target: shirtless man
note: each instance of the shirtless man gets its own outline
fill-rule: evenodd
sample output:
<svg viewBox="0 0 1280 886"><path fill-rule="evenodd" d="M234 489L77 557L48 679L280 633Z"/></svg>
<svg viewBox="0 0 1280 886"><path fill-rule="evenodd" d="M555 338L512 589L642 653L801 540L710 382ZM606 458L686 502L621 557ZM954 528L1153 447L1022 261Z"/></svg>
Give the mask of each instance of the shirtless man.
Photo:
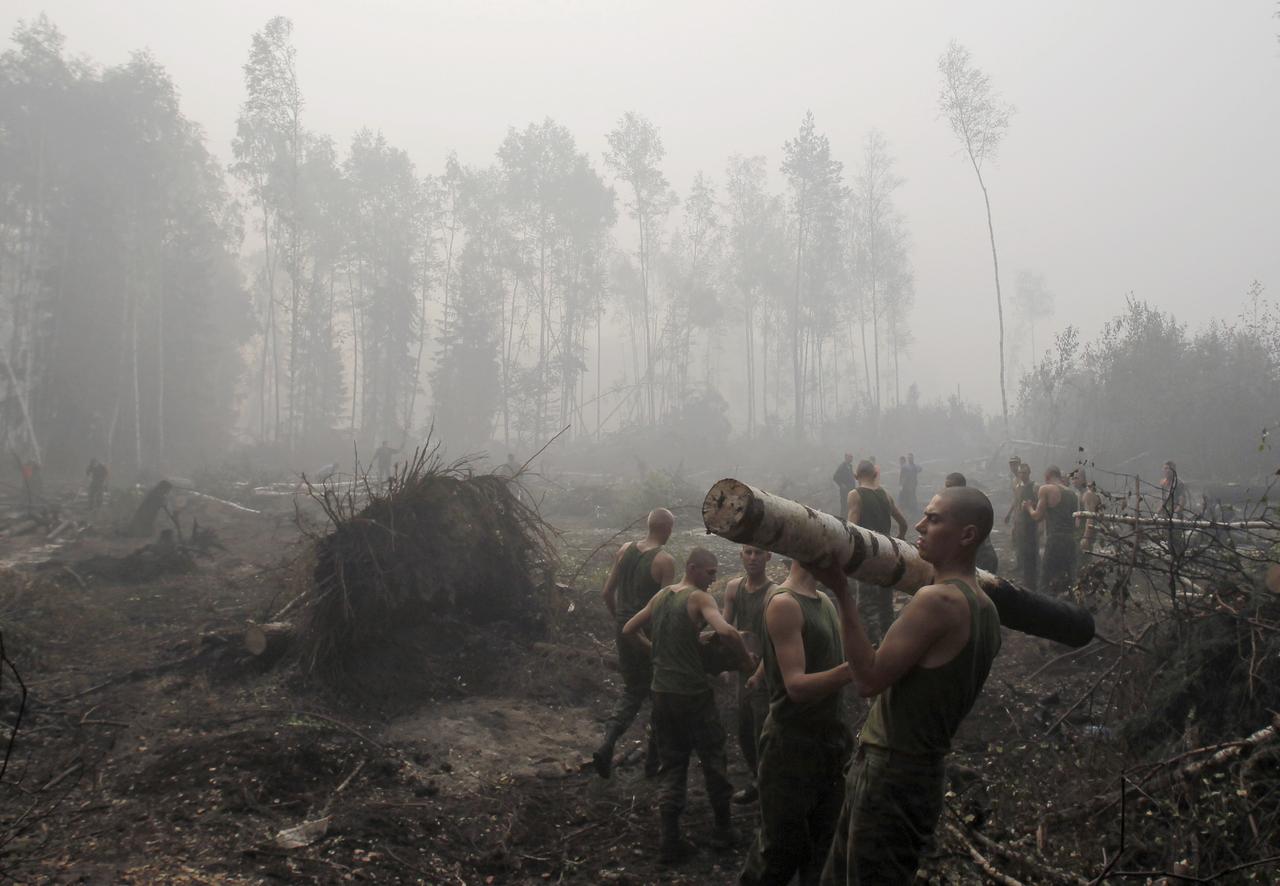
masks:
<svg viewBox="0 0 1280 886"><path fill-rule="evenodd" d="M1040 589L1046 593L1061 594L1069 590L1074 583L1077 562L1074 532L1074 512L1079 508L1076 493L1066 486L1060 468L1051 465L1044 474L1045 483L1039 488L1034 509L1029 502L1022 506L1035 523L1045 523L1045 538L1041 566Z"/></svg>
<svg viewBox="0 0 1280 886"><path fill-rule="evenodd" d="M674 515L664 507L649 513L647 520L647 534L643 540L623 544L614 558L602 592L604 602L615 622L615 636L620 672L624 682L623 692L607 722L604 740L593 753L592 762L598 774L605 778L610 777L615 744L634 720L645 700L649 697L652 673L646 638L639 640L624 636L622 628L633 615L640 610L659 589L675 582L675 561L663 548L674 528ZM646 775L656 773L657 749L651 733Z"/></svg>
<svg viewBox="0 0 1280 886"><path fill-rule="evenodd" d="M693 753L698 753L715 822L710 842L718 848L730 848L736 840L730 821L731 786L726 773L725 735L708 675L703 668L699 635L703 626L710 626L739 658L739 670L749 674L757 667L738 631L724 619L714 598L707 591L717 575L717 558L704 548L694 548L687 558L683 582L661 589L623 627L623 634L651 650L653 722L661 765L659 772L660 862L676 863L688 855L692 847L681 838L680 819L686 802L688 764ZM646 639L642 630L652 624L652 640Z"/></svg>
<svg viewBox="0 0 1280 886"><path fill-rule="evenodd" d="M1001 644L1000 625L996 608L977 585L973 558L993 525L993 508L984 494L968 487L946 488L930 501L917 527L921 557L935 567L935 583L916 591L877 649L868 638L849 593L847 578L837 564L819 573L819 579L834 591L841 618L844 652L856 687L862 696L875 699L859 737L860 745L849 771L842 811L822 876L822 884L908 884L914 881L921 851L935 829L942 808L946 757L957 729L978 696Z"/></svg>
<svg viewBox="0 0 1280 886"><path fill-rule="evenodd" d="M819 591L814 575L798 563L792 563L787 579L766 602L763 660L750 682L766 684L770 705L761 744L759 779L761 822L739 881L743 886L782 886L798 873L801 886L817 886L845 794L843 775L853 744L841 715L841 690L854 678L844 659L839 616L830 599Z"/></svg>
<svg viewBox="0 0 1280 886"><path fill-rule="evenodd" d="M847 495L847 521L885 535L890 533L891 520L896 522L899 528L898 538L906 539L907 521L889 493L880 486L879 469L870 459L859 462L855 475L859 485ZM873 642L879 642L893 621L893 593L891 589L862 583L858 590L858 605Z"/></svg>
<svg viewBox="0 0 1280 886"><path fill-rule="evenodd" d="M764 633L763 622L764 607L774 584L765 571L772 555L769 551L745 544L739 551L745 574L726 583L724 618L742 633L749 650L759 656ZM733 795L734 803L752 803L758 796L756 781L760 736L769 708L769 694L761 684L749 687L746 676L739 675L737 697L737 737L753 781L747 787Z"/></svg>

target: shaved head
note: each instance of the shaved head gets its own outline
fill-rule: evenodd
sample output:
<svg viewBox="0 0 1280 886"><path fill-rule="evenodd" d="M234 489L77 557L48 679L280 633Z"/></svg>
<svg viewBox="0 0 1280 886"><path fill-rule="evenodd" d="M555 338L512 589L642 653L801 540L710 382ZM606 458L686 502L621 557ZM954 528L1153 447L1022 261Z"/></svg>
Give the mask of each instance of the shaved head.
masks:
<svg viewBox="0 0 1280 886"><path fill-rule="evenodd" d="M865 459L859 462L855 471L855 476L860 479L874 479L878 473L876 465L870 459Z"/></svg>
<svg viewBox="0 0 1280 886"><path fill-rule="evenodd" d="M696 547L690 551L686 560L685 569L685 582L703 591L707 590L715 580L718 569L717 557L705 548Z"/></svg>
<svg viewBox="0 0 1280 886"><path fill-rule="evenodd" d="M977 532L974 550L986 540L992 529L994 522L993 506L987 496L979 490L966 486L950 486L941 491L937 497L945 504L948 515L962 526L973 526Z"/></svg>
<svg viewBox="0 0 1280 886"><path fill-rule="evenodd" d="M964 474L959 472L952 472L946 475L944 482L944 487L948 488L959 487L963 487L967 486L967 480Z"/></svg>
<svg viewBox="0 0 1280 886"><path fill-rule="evenodd" d="M649 513L647 519L647 529L649 536L658 540L663 544L670 537L675 521L674 513L665 508L656 508Z"/></svg>
<svg viewBox="0 0 1280 886"><path fill-rule="evenodd" d="M713 553L706 549L701 547L695 547L690 552L686 560L686 569L693 567L700 567L715 566L718 562L716 557Z"/></svg>

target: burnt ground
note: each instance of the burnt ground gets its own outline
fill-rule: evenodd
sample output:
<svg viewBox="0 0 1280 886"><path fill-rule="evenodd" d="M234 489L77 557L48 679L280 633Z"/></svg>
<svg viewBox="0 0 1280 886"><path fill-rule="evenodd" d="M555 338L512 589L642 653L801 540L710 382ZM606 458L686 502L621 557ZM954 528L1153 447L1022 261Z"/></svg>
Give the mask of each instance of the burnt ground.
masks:
<svg viewBox="0 0 1280 886"><path fill-rule="evenodd" d="M155 883L374 882L437 883L734 883L744 849L719 854L705 846L686 864L671 870L656 865L655 785L641 774L638 725L620 748L628 758L606 782L585 767L619 682L611 666L611 629L597 592L612 543L581 564L613 531L570 527L562 537L567 588L551 594L548 631L540 639L514 635L501 624L478 628L445 624L425 642L423 697L391 710L335 698L303 682L287 660L270 667L241 651L243 625L279 610L302 543L286 500L245 500L267 511L258 516L193 498L185 512L217 532L226 549L197 558L195 571L135 585L31 564L49 556L70 564L95 555L125 555L140 543L98 529L52 551L30 536L0 539L0 557L12 564L0 576L0 616L6 649L31 691L0 796L0 871L17 882ZM1122 761L1104 722L1105 686L1045 733L1103 677L1118 653L1104 642L1051 665L1064 648L1006 631L1005 646L981 699L958 738L948 829L932 862L933 880L980 883L984 878L957 833L1024 882L1043 882L1046 867L1092 878L1119 845L1116 813L1036 830L1046 810L1067 808L1115 788ZM686 827L693 840L710 829L710 815L695 764ZM318 836L286 849L278 833L316 820ZM983 848L985 839L1032 858L1030 866ZM756 807L735 807L736 825L749 835ZM671 542L678 555L707 538L683 532ZM2 690L7 723L16 711L8 674ZM734 550L717 543L724 573L732 574ZM732 778L744 782L740 753L731 746ZM733 733L728 686L723 687L726 727ZM1120 629L1103 618L1099 631L1114 638Z"/></svg>

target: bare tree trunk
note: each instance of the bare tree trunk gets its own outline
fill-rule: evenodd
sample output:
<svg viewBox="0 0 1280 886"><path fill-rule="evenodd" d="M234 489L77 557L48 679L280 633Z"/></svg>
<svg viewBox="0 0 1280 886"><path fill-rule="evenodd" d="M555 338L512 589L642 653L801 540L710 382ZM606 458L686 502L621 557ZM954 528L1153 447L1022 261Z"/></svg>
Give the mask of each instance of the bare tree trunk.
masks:
<svg viewBox="0 0 1280 886"><path fill-rule="evenodd" d="M802 435L804 398L802 370L802 359L800 347L800 299L802 272L802 261L804 238L803 204L801 204L797 227L797 240L792 311L792 364L795 401L793 405L794 419L794 432L797 437Z"/></svg>
<svg viewBox="0 0 1280 886"><path fill-rule="evenodd" d="M753 306L751 298L748 293L744 300L744 334L747 392L747 436L749 440L754 435L755 421L754 323Z"/></svg>
<svg viewBox="0 0 1280 886"><path fill-rule="evenodd" d="M131 354L133 409L135 440L135 455L136 469L140 472L142 468L143 458L141 428L141 413L139 371L138 338L138 310L137 295L138 283L136 270L131 285L132 292L130 297L132 302L130 349Z"/></svg>
<svg viewBox="0 0 1280 886"><path fill-rule="evenodd" d="M1005 372L1005 333L1003 317L1003 307L999 273L998 258L988 191L975 158L970 152L970 158L982 191L987 215L988 227L992 253L998 317L999 335L1000 389L1001 390L1003 423L1006 437L1010 434Z"/></svg>
<svg viewBox="0 0 1280 886"><path fill-rule="evenodd" d="M357 287L352 285L350 269L348 266L348 290L350 298L350 302L352 333L352 381L350 429L353 435L356 429L356 420L360 377L359 372L359 358L360 354L359 343L360 338L359 319L357 304ZM357 276L359 287L360 299L363 300L363 265L359 264Z"/></svg>
<svg viewBox="0 0 1280 886"><path fill-rule="evenodd" d="M596 359L596 379L597 383L596 398L596 439L598 443L601 436L601 373L602 341L601 334L603 307L603 299L598 302L597 314Z"/></svg>
<svg viewBox="0 0 1280 886"><path fill-rule="evenodd" d="M645 380L648 411L647 420L650 425L656 420L651 334L650 329L650 308L648 266L648 249L645 208L641 201L639 189L635 188L639 227L639 259L642 289L642 320L644 327Z"/></svg>
<svg viewBox="0 0 1280 886"><path fill-rule="evenodd" d="M165 444L164 419L165 367L164 289L163 284L163 277L161 273L155 295L157 324L156 346L157 366L156 391L156 449L155 458L158 463L163 464Z"/></svg>
<svg viewBox="0 0 1280 886"><path fill-rule="evenodd" d="M421 385L421 373L422 361L427 334L427 310L429 290L428 275L428 257L430 253L430 236L427 235L424 242L423 267L421 286L418 346L415 359L413 381L406 412L406 427L412 429L417 396Z"/></svg>

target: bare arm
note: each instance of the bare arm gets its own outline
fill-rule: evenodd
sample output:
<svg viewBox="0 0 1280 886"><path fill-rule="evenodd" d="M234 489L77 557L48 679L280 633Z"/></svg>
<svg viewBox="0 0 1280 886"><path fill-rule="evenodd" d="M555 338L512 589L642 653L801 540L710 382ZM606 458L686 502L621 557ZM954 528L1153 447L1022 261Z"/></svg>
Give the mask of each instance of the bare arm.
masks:
<svg viewBox="0 0 1280 886"><path fill-rule="evenodd" d="M1015 497L1010 506L1004 518L1004 522L1008 525L1015 511L1020 509L1022 502L1022 500L1019 494L1015 492Z"/></svg>
<svg viewBox="0 0 1280 886"><path fill-rule="evenodd" d="M778 594L769 601L765 613L765 619L787 695L793 702L802 703L819 700L835 692L853 680L853 674L847 662L828 670L807 674L802 634L803 614L799 604L788 594Z"/></svg>
<svg viewBox="0 0 1280 886"><path fill-rule="evenodd" d="M892 517L899 527L898 539L905 540L908 526L907 520L900 510L895 500L890 495L889 498Z"/></svg>
<svg viewBox="0 0 1280 886"><path fill-rule="evenodd" d="M737 594L745 578L741 578L728 582L726 585L724 602L725 606L723 616L726 622L733 624L733 619Z"/></svg>
<svg viewBox="0 0 1280 886"><path fill-rule="evenodd" d="M936 585L923 588L914 595L887 633L879 649L871 644L860 621L855 603L849 591L847 579L837 566L816 573L823 583L832 589L838 603L846 658L859 694L864 697L875 696L896 682L912 668L921 662L937 640L945 634L948 624L945 588Z"/></svg>
<svg viewBox="0 0 1280 886"><path fill-rule="evenodd" d="M853 524L858 524L861 513L861 502L860 495L857 489L850 491L847 497L847 522Z"/></svg>
<svg viewBox="0 0 1280 886"><path fill-rule="evenodd" d="M612 616L616 617L616 595L619 578L619 565L623 554L632 543L628 542L620 548L614 557L602 591L602 597L608 610Z"/></svg>
<svg viewBox="0 0 1280 886"><path fill-rule="evenodd" d="M668 590L664 587L652 597L641 610L631 617L622 628L623 636L639 644L647 651L651 652L652 644L648 637L643 633L643 629L651 622L655 603Z"/></svg>
<svg viewBox="0 0 1280 886"><path fill-rule="evenodd" d="M1028 501L1025 506L1029 515L1034 521L1039 522L1043 521L1047 513L1049 489L1047 484L1040 487L1038 493L1036 506L1033 509Z"/></svg>
<svg viewBox="0 0 1280 886"><path fill-rule="evenodd" d="M744 673L750 673L756 666L739 632L723 618L713 597L703 591L697 591L690 596L689 608L701 615L703 619L740 658L740 670Z"/></svg>

